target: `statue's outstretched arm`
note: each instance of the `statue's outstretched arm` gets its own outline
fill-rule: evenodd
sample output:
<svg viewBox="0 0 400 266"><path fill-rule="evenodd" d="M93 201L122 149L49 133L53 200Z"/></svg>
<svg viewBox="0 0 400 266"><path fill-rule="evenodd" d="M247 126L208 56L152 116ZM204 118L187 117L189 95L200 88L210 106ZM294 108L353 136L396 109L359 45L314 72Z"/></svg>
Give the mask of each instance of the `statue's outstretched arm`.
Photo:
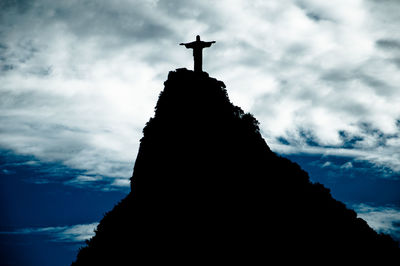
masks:
<svg viewBox="0 0 400 266"><path fill-rule="evenodd" d="M191 43L180 43L180 45L183 45L187 48L193 48L194 46L194 42L189 42Z"/></svg>
<svg viewBox="0 0 400 266"><path fill-rule="evenodd" d="M213 44L217 42L215 41L211 41L209 42L204 42L204 47L209 47Z"/></svg>

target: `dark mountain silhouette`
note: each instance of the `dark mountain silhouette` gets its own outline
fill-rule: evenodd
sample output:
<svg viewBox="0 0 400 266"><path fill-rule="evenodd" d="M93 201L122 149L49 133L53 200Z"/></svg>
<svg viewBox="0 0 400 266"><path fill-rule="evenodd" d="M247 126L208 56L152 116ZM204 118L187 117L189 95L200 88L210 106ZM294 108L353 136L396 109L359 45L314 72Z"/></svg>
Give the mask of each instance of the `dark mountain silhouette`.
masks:
<svg viewBox="0 0 400 266"><path fill-rule="evenodd" d="M146 125L131 180L131 193L106 214L98 226L95 235L80 251L73 265L136 265L156 263L192 264L197 263L244 263L249 266L256 262L267 263L277 259L280 265L293 260L300 262L317 262L322 265L335 261L370 262L377 259L387 262L398 258L399 251L398 244L386 235L378 234L342 203L333 199L328 189L320 184L311 183L307 173L296 164L273 153L261 136L257 120L252 116L230 102L223 82L209 77L207 73L180 69L170 72L155 109L155 115Z"/></svg>

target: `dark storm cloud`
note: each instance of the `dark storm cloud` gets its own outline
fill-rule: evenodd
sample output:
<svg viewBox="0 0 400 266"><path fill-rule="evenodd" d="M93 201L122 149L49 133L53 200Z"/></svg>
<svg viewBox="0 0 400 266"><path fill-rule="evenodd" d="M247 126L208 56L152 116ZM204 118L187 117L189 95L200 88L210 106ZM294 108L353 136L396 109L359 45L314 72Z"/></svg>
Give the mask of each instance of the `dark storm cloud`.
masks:
<svg viewBox="0 0 400 266"><path fill-rule="evenodd" d="M167 13L170 14L175 17L175 16L179 17L183 19L195 19L204 18L204 16L207 16L208 10L203 8L204 4L201 3L201 1L189 1L190 3L189 4L187 0L176 0L172 1L158 1L157 4L158 7L163 10Z"/></svg>
<svg viewBox="0 0 400 266"><path fill-rule="evenodd" d="M370 87L374 89L378 95L389 95L396 92L396 88L390 85L385 81L366 73L362 67L358 69L338 69L328 70L322 74L321 78L329 82L334 83L344 83L353 81L358 80Z"/></svg>
<svg viewBox="0 0 400 266"><path fill-rule="evenodd" d="M313 20L318 21L322 20L322 18L317 14L311 12L307 12L309 13L306 13L307 17L308 17Z"/></svg>
<svg viewBox="0 0 400 266"><path fill-rule="evenodd" d="M384 95L391 94L395 92L396 92L396 88L393 87L384 81L370 75L364 74L360 74L358 77L360 80L370 87L374 88L377 94L380 95L380 94Z"/></svg>
<svg viewBox="0 0 400 266"><path fill-rule="evenodd" d="M12 11L17 10L28 16L25 26L28 29L33 26L38 22L43 25L46 24L60 24L63 29L79 38L101 37L103 42L116 43L120 45L127 44L133 41L154 40L154 38L162 38L168 36L172 36L174 33L166 24L159 20L156 13L151 14L151 7L142 1L122 2L121 5L106 1L71 1L65 2L43 1L28 1L30 4L19 3L19 1L8 1L7 7L4 13L12 14ZM3 22L10 24L18 23L12 20L16 16L3 16L8 19Z"/></svg>
<svg viewBox="0 0 400 266"><path fill-rule="evenodd" d="M133 6L128 9L112 5L104 4L108 2L103 2L103 4L97 5L92 2L85 2L79 10L75 10L67 9L67 12L63 13L57 13L54 15L55 19L68 22L69 29L80 37L88 37L93 35L102 36L106 39L115 37L114 41L121 42L128 42L140 40L148 40L156 38L161 38L174 34L167 26L156 20L156 17L150 17L143 13L139 6ZM79 21L73 18L79 16Z"/></svg>
<svg viewBox="0 0 400 266"><path fill-rule="evenodd" d="M350 80L354 77L348 69L331 69L333 70L328 70L322 73L321 78L330 82L345 82Z"/></svg>
<svg viewBox="0 0 400 266"><path fill-rule="evenodd" d="M400 69L400 58L394 58L392 59L388 60L393 63Z"/></svg>
<svg viewBox="0 0 400 266"><path fill-rule="evenodd" d="M327 21L333 22L335 21L330 14L330 11L320 6L313 1L301 0L297 0L299 1L294 1L298 7L302 9L307 17L312 20L316 22Z"/></svg>
<svg viewBox="0 0 400 266"><path fill-rule="evenodd" d="M387 39L379 39L381 40L377 40L376 43L377 46L383 49L396 50L400 50L400 42L399 40Z"/></svg>
<svg viewBox="0 0 400 266"><path fill-rule="evenodd" d="M4 0L0 2L0 9L4 11L3 12L8 10L9 9L15 9L20 13L24 13L32 7L34 3L34 1L24 0Z"/></svg>
<svg viewBox="0 0 400 266"><path fill-rule="evenodd" d="M376 41L376 46L382 50L386 52L386 54L390 57L387 61L394 64L397 68L400 68L400 40L398 39L380 39Z"/></svg>

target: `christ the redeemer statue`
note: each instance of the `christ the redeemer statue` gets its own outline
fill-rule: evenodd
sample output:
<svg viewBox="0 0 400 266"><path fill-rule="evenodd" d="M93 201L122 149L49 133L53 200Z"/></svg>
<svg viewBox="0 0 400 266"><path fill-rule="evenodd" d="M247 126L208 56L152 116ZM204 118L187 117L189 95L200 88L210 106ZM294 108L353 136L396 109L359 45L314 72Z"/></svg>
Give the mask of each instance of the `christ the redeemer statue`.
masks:
<svg viewBox="0 0 400 266"><path fill-rule="evenodd" d="M180 43L180 45L184 45L185 47L189 49L193 49L194 65L194 71L197 72L202 72L202 52L203 48L206 48L211 46L216 41L207 42L201 41L199 35L196 36L196 41L188 43Z"/></svg>

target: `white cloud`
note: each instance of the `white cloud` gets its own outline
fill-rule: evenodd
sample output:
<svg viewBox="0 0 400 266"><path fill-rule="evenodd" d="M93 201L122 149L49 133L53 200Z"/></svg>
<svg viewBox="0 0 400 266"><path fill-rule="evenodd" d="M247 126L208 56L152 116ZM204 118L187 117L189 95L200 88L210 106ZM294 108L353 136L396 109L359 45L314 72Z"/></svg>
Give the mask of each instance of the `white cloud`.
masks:
<svg viewBox="0 0 400 266"><path fill-rule="evenodd" d="M94 231L98 224L99 223L92 223L90 224L82 224L67 226L53 227L31 228L26 228L13 231L5 232L0 232L0 234L28 234L45 235L49 236L52 241L61 242L79 242L87 240L94 236Z"/></svg>
<svg viewBox="0 0 400 266"><path fill-rule="evenodd" d="M352 162L348 162L344 163L344 164L340 166L340 168L345 169L351 169L353 167Z"/></svg>
<svg viewBox="0 0 400 266"><path fill-rule="evenodd" d="M130 180L128 179L115 179L111 185L119 187L129 187L130 185Z"/></svg>
<svg viewBox="0 0 400 266"><path fill-rule="evenodd" d="M322 165L322 168L328 167L332 165L332 163L328 161L326 162Z"/></svg>
<svg viewBox="0 0 400 266"><path fill-rule="evenodd" d="M64 183L68 185L79 186L85 186L89 184L87 183L92 183L96 181L101 181L103 178L100 176L94 176L80 175L76 177L65 182Z"/></svg>
<svg viewBox="0 0 400 266"><path fill-rule="evenodd" d="M397 29L400 21L394 10L398 10L400 5L392 0L383 5L375 1L341 0L326 2L310 0L288 1L156 1L60 1L36 0L18 8L3 6L0 27L0 124L0 147L22 154L34 155L40 161L56 161L75 169L84 170L84 175L115 178L114 186L126 185L126 179L130 176L144 125L150 117L168 71L181 67L192 68L192 54L176 44L192 40L197 33L207 40L217 40L216 45L204 52L204 67L210 74L224 81L231 99L236 104L253 113L260 122L263 133L272 149L282 153L313 153L345 155L400 171L399 117L400 81L400 52L394 48L387 49L380 40L390 39L392 44L400 38ZM346 140L340 137L341 130L347 133L349 139L358 138L351 149L345 149ZM391 27L383 27L386 11L391 20ZM284 137L291 145L282 145L277 142L277 137ZM310 146L307 136L320 147Z"/></svg>
<svg viewBox="0 0 400 266"><path fill-rule="evenodd" d="M370 206L366 204L360 204L353 206L359 217L363 219L374 229L378 232L385 233L393 236L395 239L400 240L400 210L395 208L387 207L376 207Z"/></svg>

